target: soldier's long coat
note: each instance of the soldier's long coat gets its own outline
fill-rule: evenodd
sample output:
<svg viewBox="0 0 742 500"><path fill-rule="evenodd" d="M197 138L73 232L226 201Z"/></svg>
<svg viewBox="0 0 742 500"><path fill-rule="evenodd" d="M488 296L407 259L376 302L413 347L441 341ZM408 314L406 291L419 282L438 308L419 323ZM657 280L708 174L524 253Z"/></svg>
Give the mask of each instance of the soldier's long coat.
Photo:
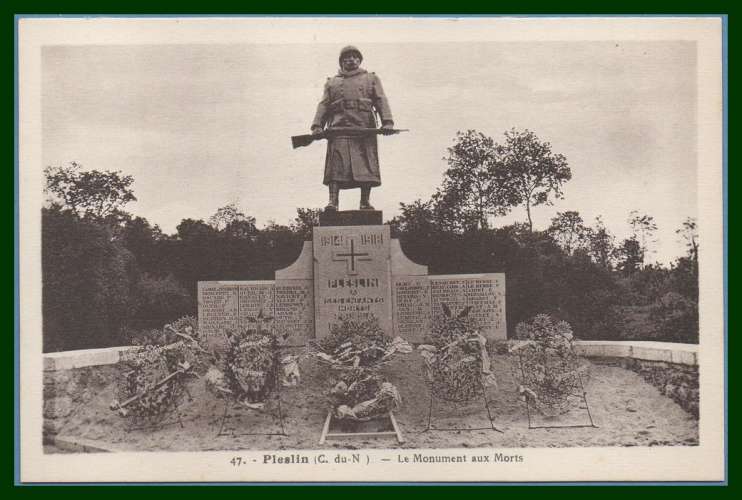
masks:
<svg viewBox="0 0 742 500"><path fill-rule="evenodd" d="M341 71L326 82L322 99L318 105L312 127L344 127L377 128L376 113L383 124L393 124L392 114L380 80L375 74L360 68L349 72ZM377 137L373 135L366 137L338 137L328 140L328 144L323 183L337 182L342 189L354 188L363 185L377 186L381 185L378 156Z"/></svg>

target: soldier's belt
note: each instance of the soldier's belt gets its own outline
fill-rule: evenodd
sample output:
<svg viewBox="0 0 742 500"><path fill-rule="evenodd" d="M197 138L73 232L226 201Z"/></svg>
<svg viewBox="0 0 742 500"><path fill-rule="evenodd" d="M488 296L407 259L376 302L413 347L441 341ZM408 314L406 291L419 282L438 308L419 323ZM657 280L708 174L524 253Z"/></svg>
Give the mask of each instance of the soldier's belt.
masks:
<svg viewBox="0 0 742 500"><path fill-rule="evenodd" d="M360 111L364 111L369 112L373 110L373 102L369 99L341 99L335 101L331 103L331 111L336 112L346 110L352 110L356 109Z"/></svg>

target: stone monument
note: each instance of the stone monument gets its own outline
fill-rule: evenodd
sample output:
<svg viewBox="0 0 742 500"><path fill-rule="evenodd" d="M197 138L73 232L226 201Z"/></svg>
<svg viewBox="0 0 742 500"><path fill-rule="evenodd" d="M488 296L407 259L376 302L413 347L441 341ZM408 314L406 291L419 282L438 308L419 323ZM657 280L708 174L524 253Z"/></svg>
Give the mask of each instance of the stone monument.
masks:
<svg viewBox="0 0 742 500"><path fill-rule="evenodd" d="M377 76L359 67L363 57L357 48L350 46L342 50L339 57L340 71L328 80L311 127L312 134L291 137L294 147L306 146L316 140L328 139L324 184L329 185L330 201L313 232L312 241L305 242L299 258L289 267L276 271L274 281L236 281L198 282L198 310L200 331L207 336L222 334L226 329L236 329L260 314L274 318L272 324L277 333L286 336L288 345L304 345L309 341L327 335L332 324L346 317L362 320L374 316L385 333L416 343L422 342L436 316L442 313L442 302L455 311L471 305L470 316L476 319L482 334L490 340L505 338L505 274L428 275L427 267L414 263L405 256L398 240L390 238L390 227L382 223L382 213L373 209L369 202L369 190L380 183L376 135L389 135L402 131L395 129L389 105ZM338 211L338 190L361 188L360 211Z"/></svg>
<svg viewBox="0 0 742 500"><path fill-rule="evenodd" d="M500 273L449 275L429 275L427 267L414 263L404 255L399 240L391 238L389 225L379 224L353 224L354 220L368 217L368 211L337 212L337 220L349 222L345 225L321 225L314 228L312 241L305 242L299 258L289 267L276 271L274 281L233 281L199 282L198 289L199 329L206 335L216 335L228 328L243 326L262 311L264 316L274 317L273 326L278 333L287 335L288 345L305 345L308 341L328 334L331 324L346 316L360 320L374 315L388 335L399 336L413 343L420 343L429 330L432 319L442 311L441 303L446 303L453 311L471 305L471 314L482 328L482 334L490 340L506 339L505 304L505 275Z"/></svg>

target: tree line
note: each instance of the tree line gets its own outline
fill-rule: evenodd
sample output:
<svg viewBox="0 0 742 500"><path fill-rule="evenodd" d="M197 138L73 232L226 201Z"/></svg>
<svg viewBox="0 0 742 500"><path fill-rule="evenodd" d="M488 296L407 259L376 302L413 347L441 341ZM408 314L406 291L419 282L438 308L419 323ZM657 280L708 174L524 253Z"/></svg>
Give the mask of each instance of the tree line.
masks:
<svg viewBox="0 0 742 500"><path fill-rule="evenodd" d="M698 342L698 238L695 220L689 217L676 232L686 243L687 253L668 266L648 263L658 228L652 216L631 211L627 219L632 235L619 243L599 217L590 225L575 211L558 212L547 229L534 229L531 216L532 210L563 196L562 185L572 178L565 156L556 154L531 131L507 130L501 144L475 130L458 133L445 158L448 166L439 188L428 198L400 204L400 214L388 222L409 258L428 266L431 274L505 272L507 281L507 322L510 335L516 324L542 312L571 322L578 338L660 340ZM294 220L284 226L272 221L261 228L235 204L226 204L206 219L182 219L174 234L166 234L154 223L126 212L126 205L137 200L132 190L133 178L116 171L85 170L78 163L45 168L47 202L42 210L43 337L45 352L128 344L132 338L187 314L196 315L196 282L214 280L271 280L275 271L294 262L318 221L320 209L298 208ZM526 222L497 227L492 221L518 207L525 208Z"/></svg>

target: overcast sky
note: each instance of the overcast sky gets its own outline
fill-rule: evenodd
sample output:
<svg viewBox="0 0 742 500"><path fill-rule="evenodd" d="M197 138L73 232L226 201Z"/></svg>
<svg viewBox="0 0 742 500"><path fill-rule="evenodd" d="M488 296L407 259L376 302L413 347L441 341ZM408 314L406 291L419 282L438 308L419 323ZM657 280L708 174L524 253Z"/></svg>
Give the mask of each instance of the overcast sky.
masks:
<svg viewBox="0 0 742 500"><path fill-rule="evenodd" d="M504 131L513 127L532 130L567 159L574 177L564 187L565 199L533 210L535 227L544 229L557 211L577 210L589 224L599 214L618 237L628 236L627 216L632 209L654 216L659 229L656 259L668 262L685 251L674 232L686 217L697 216L697 67L695 42L579 42L359 43L364 56L363 66L381 77L398 127L412 129L408 134L379 138L382 186L373 190L371 201L387 220L397 214L399 203L428 198L440 184L446 164L442 159L457 130L477 129L500 141ZM270 220L287 225L299 207L320 207L327 203L327 189L322 184L325 143L292 151L289 136L307 132L326 78L336 73L340 44L319 43L290 45L225 44L46 46L42 53L42 132L43 166L79 162L87 169L118 170L134 176L137 201L126 207L171 234L183 218L206 219L219 207L234 201L261 226ZM341 191L341 209L357 208L359 191ZM495 220L497 226L526 219L525 209L518 207L508 216Z"/></svg>

